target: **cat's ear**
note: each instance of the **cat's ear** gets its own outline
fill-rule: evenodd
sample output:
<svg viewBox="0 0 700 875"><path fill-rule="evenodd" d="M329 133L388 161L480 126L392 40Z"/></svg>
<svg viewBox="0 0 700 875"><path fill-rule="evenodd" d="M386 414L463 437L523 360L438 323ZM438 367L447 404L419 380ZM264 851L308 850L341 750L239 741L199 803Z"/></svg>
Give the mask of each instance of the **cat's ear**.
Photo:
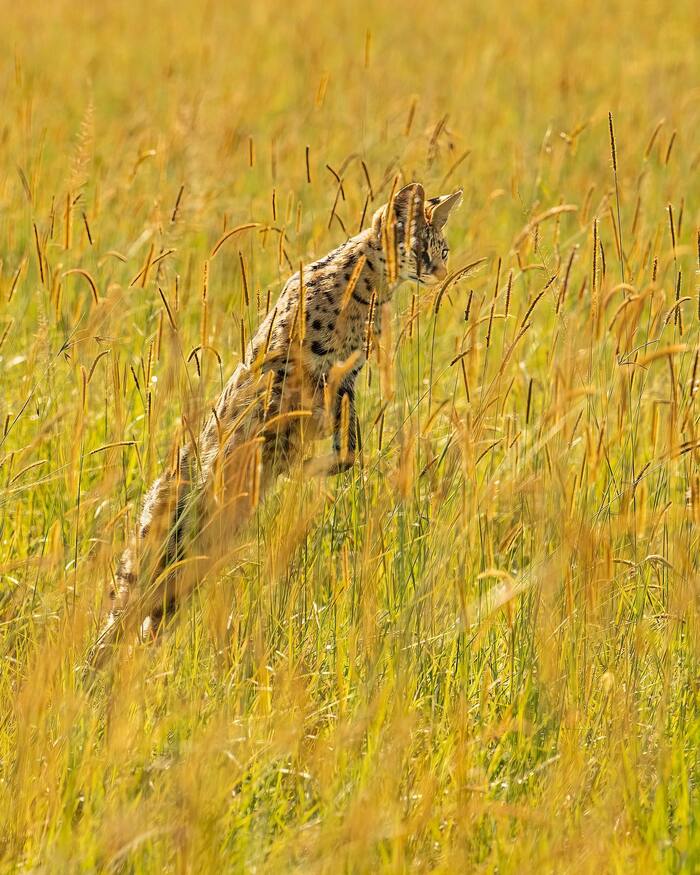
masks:
<svg viewBox="0 0 700 875"><path fill-rule="evenodd" d="M415 235L425 223L425 192L423 186L419 183L412 183L405 186L395 194L393 204L397 222L406 230L410 227L410 233Z"/></svg>
<svg viewBox="0 0 700 875"><path fill-rule="evenodd" d="M397 223L404 227L410 222L413 232L425 222L425 194L423 186L419 183L412 183L405 186L395 194L392 203L394 213ZM388 205L384 205L373 216L373 227L375 232L379 233L386 215Z"/></svg>
<svg viewBox="0 0 700 875"><path fill-rule="evenodd" d="M438 197L430 199L426 206L426 215L429 221L436 230L441 230L444 226L448 218L451 211L461 203L463 193L460 189L452 194Z"/></svg>
<svg viewBox="0 0 700 875"><path fill-rule="evenodd" d="M425 192L423 186L419 183L412 183L405 186L396 193L394 197L394 208L398 216L407 216L412 215L416 217L424 215L425 203Z"/></svg>

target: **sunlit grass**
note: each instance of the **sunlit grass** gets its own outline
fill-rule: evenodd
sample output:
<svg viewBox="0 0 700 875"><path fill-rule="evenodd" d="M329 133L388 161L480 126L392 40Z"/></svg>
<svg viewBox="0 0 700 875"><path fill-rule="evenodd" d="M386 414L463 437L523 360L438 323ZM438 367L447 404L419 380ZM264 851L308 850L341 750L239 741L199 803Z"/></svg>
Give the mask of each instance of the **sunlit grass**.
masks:
<svg viewBox="0 0 700 875"><path fill-rule="evenodd" d="M597 2L555 10L533 1L510 8L408 3L371 12L352 5L131 3L89 10L63 1L4 7L0 62L0 368L1 577L0 854L6 871L595 872L695 872L698 868L698 591L700 320L700 64L692 3L616 10ZM154 647L127 647L90 683L81 671L104 611L108 580L146 489L205 414L291 270L329 251L386 199L397 174L422 180L430 196L464 186L464 204L450 219L451 271L474 265L440 294L405 285L387 314L383 342L358 381L363 463L339 478L305 483L295 471L268 496L231 556L227 571L198 590Z"/></svg>

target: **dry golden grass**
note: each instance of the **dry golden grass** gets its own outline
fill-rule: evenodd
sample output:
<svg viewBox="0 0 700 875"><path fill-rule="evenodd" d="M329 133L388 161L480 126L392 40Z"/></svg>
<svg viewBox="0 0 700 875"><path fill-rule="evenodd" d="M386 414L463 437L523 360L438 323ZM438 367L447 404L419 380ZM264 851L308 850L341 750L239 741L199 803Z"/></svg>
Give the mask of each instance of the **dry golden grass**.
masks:
<svg viewBox="0 0 700 875"><path fill-rule="evenodd" d="M0 250L1 484L0 857L4 871L515 872L697 872L700 868L699 808L698 611L700 260L700 20L694 3L461 4L231 3L5 3L0 32ZM364 463L336 480L279 482L230 558L227 571L198 591L156 646L122 651L91 687L80 672L104 607L105 585L147 485L199 421L293 266L326 253L387 197L397 173L423 181L430 195L464 185L465 201L450 223L452 283L439 294L407 286L397 294L381 347L359 381Z"/></svg>

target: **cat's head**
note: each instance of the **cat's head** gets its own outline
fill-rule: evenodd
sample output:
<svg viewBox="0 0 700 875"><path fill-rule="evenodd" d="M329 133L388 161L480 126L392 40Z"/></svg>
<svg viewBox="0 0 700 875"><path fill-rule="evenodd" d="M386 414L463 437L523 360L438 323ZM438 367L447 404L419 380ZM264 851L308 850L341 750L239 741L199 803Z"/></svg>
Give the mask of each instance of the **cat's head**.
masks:
<svg viewBox="0 0 700 875"><path fill-rule="evenodd" d="M421 183L411 183L396 193L392 201L393 223L386 225L388 205L381 207L373 216L373 230L380 238L385 249L393 244L396 254L396 279L417 281L423 284L432 284L443 280L447 275L447 263L449 255L449 248L444 236L444 228L450 213L462 201L462 189L450 194L427 199Z"/></svg>

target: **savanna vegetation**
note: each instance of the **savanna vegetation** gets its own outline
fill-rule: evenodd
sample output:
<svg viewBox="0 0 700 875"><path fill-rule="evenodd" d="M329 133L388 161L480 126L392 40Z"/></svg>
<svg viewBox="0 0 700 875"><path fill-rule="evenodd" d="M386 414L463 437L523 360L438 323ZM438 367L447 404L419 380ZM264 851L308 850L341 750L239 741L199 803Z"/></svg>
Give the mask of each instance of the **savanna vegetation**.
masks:
<svg viewBox="0 0 700 875"><path fill-rule="evenodd" d="M694 2L520 4L295 2L5 3L0 30L0 649L0 858L3 871L80 872L697 872L700 868L698 549L700 516L700 51L700 16ZM151 646L122 644L99 673L84 668L101 621L110 577L148 486L205 414L288 275L356 232L399 179L422 181L429 196L464 187L464 203L449 221L452 277L436 290L407 285L397 293L384 338L358 382L362 462L340 477L306 482L298 472L279 482L239 540L225 574L206 582Z"/></svg>

